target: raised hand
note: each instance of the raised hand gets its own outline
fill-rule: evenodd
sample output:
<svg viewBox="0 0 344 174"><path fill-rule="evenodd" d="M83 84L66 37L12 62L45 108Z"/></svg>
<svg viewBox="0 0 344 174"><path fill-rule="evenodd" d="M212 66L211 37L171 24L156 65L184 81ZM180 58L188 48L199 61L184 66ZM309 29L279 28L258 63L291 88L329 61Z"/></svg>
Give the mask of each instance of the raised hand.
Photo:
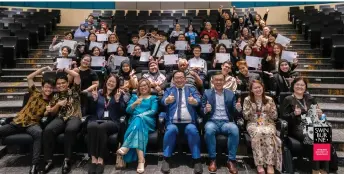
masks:
<svg viewBox="0 0 344 174"><path fill-rule="evenodd" d="M172 92L171 92L169 96L165 99L165 103L168 104L170 104L174 102L175 100L175 98Z"/></svg>
<svg viewBox="0 0 344 174"><path fill-rule="evenodd" d="M121 91L118 89L115 95L115 101L118 102L119 102L119 100L121 96Z"/></svg>
<svg viewBox="0 0 344 174"><path fill-rule="evenodd" d="M143 99L144 98L139 98L132 104L136 106L141 104Z"/></svg>
<svg viewBox="0 0 344 174"><path fill-rule="evenodd" d="M269 76L269 77L273 77L273 73L266 71L263 72Z"/></svg>
<svg viewBox="0 0 344 174"><path fill-rule="evenodd" d="M296 117L297 116L301 115L301 109L297 106L299 105L295 105L294 113Z"/></svg>
<svg viewBox="0 0 344 174"><path fill-rule="evenodd" d="M130 77L131 77L137 72L133 69L130 73L130 75L129 73Z"/></svg>
<svg viewBox="0 0 344 174"><path fill-rule="evenodd" d="M57 41L58 37L58 35L55 35L55 36L52 41L54 43Z"/></svg>
<svg viewBox="0 0 344 174"><path fill-rule="evenodd" d="M94 88L92 91L92 96L95 102L98 98L98 95L97 88Z"/></svg>
<svg viewBox="0 0 344 174"><path fill-rule="evenodd" d="M237 84L241 85L242 84L242 80L240 80L237 76L236 79Z"/></svg>
<svg viewBox="0 0 344 174"><path fill-rule="evenodd" d="M269 56L267 56L266 61L268 61L272 60L272 58L269 54Z"/></svg>
<svg viewBox="0 0 344 174"><path fill-rule="evenodd" d="M188 98L188 103L192 105L197 105L197 100L193 97L191 93L190 92L190 96Z"/></svg>
<svg viewBox="0 0 344 174"><path fill-rule="evenodd" d="M318 104L316 107L316 112L319 118L320 119L323 113Z"/></svg>
<svg viewBox="0 0 344 174"><path fill-rule="evenodd" d="M211 112L212 108L212 107L209 103L209 101L207 101L206 108L205 109L205 113L207 113Z"/></svg>

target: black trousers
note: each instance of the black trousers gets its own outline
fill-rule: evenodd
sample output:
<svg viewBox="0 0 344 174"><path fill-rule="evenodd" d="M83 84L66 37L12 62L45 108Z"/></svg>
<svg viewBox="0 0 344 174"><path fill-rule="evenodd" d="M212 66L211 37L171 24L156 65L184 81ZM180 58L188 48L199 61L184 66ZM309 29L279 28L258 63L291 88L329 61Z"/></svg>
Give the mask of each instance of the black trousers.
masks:
<svg viewBox="0 0 344 174"><path fill-rule="evenodd" d="M26 133L32 136L33 140L34 140L33 144L32 155L32 164L38 164L39 162L39 158L41 151L41 150L42 130L40 126L41 125L34 125L27 127L23 127L19 125L13 124L15 123L11 123L0 127L0 137L2 137L2 138L7 136L16 134L21 133Z"/></svg>
<svg viewBox="0 0 344 174"><path fill-rule="evenodd" d="M115 133L119 131L119 123L117 122L110 121L98 122L94 121L90 121L87 126L89 152L91 156L95 156L97 158L104 158L106 155L108 151L107 144L108 136ZM114 147L112 148L116 148L118 147Z"/></svg>
<svg viewBox="0 0 344 174"><path fill-rule="evenodd" d="M44 130L43 135L44 158L47 162L47 160L52 160L53 155L53 151L55 147L56 142L56 138L59 134L64 133L64 152L65 158L69 158L70 159L72 155L72 148L75 143L77 138L77 134L80 128L81 122L80 118L74 117L70 117L69 119L65 121L61 118L56 118L51 121L46 127Z"/></svg>

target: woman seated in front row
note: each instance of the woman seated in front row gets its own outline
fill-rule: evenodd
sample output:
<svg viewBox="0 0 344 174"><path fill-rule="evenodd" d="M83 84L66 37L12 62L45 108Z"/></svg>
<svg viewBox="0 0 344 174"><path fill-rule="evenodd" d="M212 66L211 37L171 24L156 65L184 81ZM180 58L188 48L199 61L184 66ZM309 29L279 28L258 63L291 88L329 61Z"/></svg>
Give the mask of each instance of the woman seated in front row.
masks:
<svg viewBox="0 0 344 174"><path fill-rule="evenodd" d="M280 172L282 168L282 157L281 140L277 137L276 132L275 121L277 118L277 110L274 101L271 97L265 96L264 90L265 91L263 83L257 80L253 80L250 84L250 91L249 96L245 98L243 106L243 114L244 118L247 122L247 130L252 140L251 143L253 154L254 161L257 168L258 174L266 174L263 166L267 165L267 174L274 174L274 167Z"/></svg>
<svg viewBox="0 0 344 174"><path fill-rule="evenodd" d="M144 168L146 147L148 142L148 137L149 133L155 131L156 127L154 126L156 125L155 120L156 120L155 116L157 112L158 106L158 102L157 97L151 94L150 82L146 79L142 79L139 81L137 95L133 95L125 111L132 116L129 120L129 125L125 133L124 137L124 141L122 147L118 149L117 154L124 156L124 162L132 162L138 160L137 173L144 173Z"/></svg>
<svg viewBox="0 0 344 174"><path fill-rule="evenodd" d="M288 121L288 125L289 135L294 138L301 142L306 155L312 162L312 174L323 174L327 173L328 163L327 161L322 162L313 160L313 139L312 134L304 133L302 132L307 132L308 127L315 123L314 120L326 120L323 116L323 112L319 107L314 97L310 95L305 93L307 89L307 84L305 80L301 77L296 77L291 84L291 91L293 94L285 98L281 107L282 118ZM310 111L315 107L316 113L310 114ZM318 119L312 117L314 114Z"/></svg>
<svg viewBox="0 0 344 174"><path fill-rule="evenodd" d="M107 146L107 142L108 136L115 133L119 131L120 122L119 124L120 115L121 117L124 112L125 104L123 100L122 94L119 90L119 79L117 75L110 74L104 84L104 88L97 91L95 88L92 92L92 97L90 106L90 110L94 112L90 117L87 127L88 137L88 142L89 152L92 158L91 165L89 165L89 173L95 173L100 174L104 172L104 163L103 159L108 153Z"/></svg>

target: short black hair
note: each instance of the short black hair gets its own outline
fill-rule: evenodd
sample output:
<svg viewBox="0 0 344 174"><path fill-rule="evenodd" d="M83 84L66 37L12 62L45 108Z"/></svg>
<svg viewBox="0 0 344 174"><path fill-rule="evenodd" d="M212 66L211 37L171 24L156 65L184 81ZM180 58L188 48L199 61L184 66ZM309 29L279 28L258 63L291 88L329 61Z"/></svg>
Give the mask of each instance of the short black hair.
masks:
<svg viewBox="0 0 344 174"><path fill-rule="evenodd" d="M135 37L139 38L139 35L137 34L132 34L131 37L131 39Z"/></svg>
<svg viewBox="0 0 344 174"><path fill-rule="evenodd" d="M65 35L66 36L70 34L71 34L73 40L74 38L74 34L71 32L66 32Z"/></svg>
<svg viewBox="0 0 344 174"><path fill-rule="evenodd" d="M71 48L67 46L63 46L61 49L61 51L65 48L67 48L68 54L72 53L71 52Z"/></svg>
<svg viewBox="0 0 344 174"><path fill-rule="evenodd" d="M44 79L42 82L42 87L46 84L48 84L52 86L56 85L55 84L55 81L53 79L47 78L49 79Z"/></svg>
<svg viewBox="0 0 344 174"><path fill-rule="evenodd" d="M168 34L163 31L158 34L162 36L163 36L167 38L168 38Z"/></svg>
<svg viewBox="0 0 344 174"><path fill-rule="evenodd" d="M63 73L57 73L56 80L55 78L55 82L56 84L57 80L62 79L62 80L66 80L68 83L68 78L66 73L62 72Z"/></svg>
<svg viewBox="0 0 344 174"><path fill-rule="evenodd" d="M225 77L222 73L221 71L218 71L214 72L214 74L212 76L213 79L215 77L213 76L222 75L225 80Z"/></svg>
<svg viewBox="0 0 344 174"><path fill-rule="evenodd" d="M204 37L204 36L208 36L209 40L210 38L211 37L207 34L203 34L201 37L202 40Z"/></svg>
<svg viewBox="0 0 344 174"><path fill-rule="evenodd" d="M150 33L156 31L158 31L158 29L156 28L150 28L149 31Z"/></svg>
<svg viewBox="0 0 344 174"><path fill-rule="evenodd" d="M290 91L293 92L294 92L294 88L295 84L299 81L303 81L305 84L306 90L307 92L308 86L307 82L304 78L300 76L298 77L297 77L292 81Z"/></svg>
<svg viewBox="0 0 344 174"><path fill-rule="evenodd" d="M175 74L180 73L182 73L184 77L186 77L186 73L183 71L178 70L177 72L176 70L173 74L173 79L175 76Z"/></svg>
<svg viewBox="0 0 344 174"><path fill-rule="evenodd" d="M201 51L202 49L200 45L195 45L192 49L193 52L195 48L199 48Z"/></svg>
<svg viewBox="0 0 344 174"><path fill-rule="evenodd" d="M142 30L144 30L146 33L146 29L143 27L139 27L139 31Z"/></svg>

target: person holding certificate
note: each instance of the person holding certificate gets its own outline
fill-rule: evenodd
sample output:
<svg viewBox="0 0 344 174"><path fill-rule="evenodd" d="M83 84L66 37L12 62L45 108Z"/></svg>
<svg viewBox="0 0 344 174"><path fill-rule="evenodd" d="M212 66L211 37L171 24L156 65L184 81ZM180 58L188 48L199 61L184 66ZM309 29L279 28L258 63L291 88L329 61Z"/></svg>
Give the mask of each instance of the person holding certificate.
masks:
<svg viewBox="0 0 344 174"><path fill-rule="evenodd" d="M70 45L74 42L69 42L72 41L74 38L73 33L69 32L65 33L64 41L65 39L66 43L65 44L63 40L61 43L60 41L57 45L56 42L58 38L58 36L55 36L52 41L51 45L49 47L49 51L53 52L59 50L59 55L63 54L62 53L61 47L62 48L64 46L68 46L71 50L69 54L72 56L74 55L75 48L76 44L76 41L74 45Z"/></svg>
<svg viewBox="0 0 344 174"><path fill-rule="evenodd" d="M115 64L116 60L115 60L117 56L124 57L129 61L129 58L127 57L126 48L121 45L120 44L117 48L117 50L115 54L111 54L109 58L108 59L107 64L107 68L108 74L120 68L120 63L122 62Z"/></svg>
<svg viewBox="0 0 344 174"><path fill-rule="evenodd" d="M201 56L201 47L199 45L195 45L197 46L194 46L193 51L194 57L189 60L188 62L191 70L195 72L199 75L203 82L204 82L205 77L207 73L207 62L199 56Z"/></svg>
<svg viewBox="0 0 344 174"><path fill-rule="evenodd" d="M243 110L243 116L247 123L246 127L249 135L251 138L251 145L253 153L254 162L257 167L258 174L265 174L264 166L267 166L267 174L274 174L274 168L276 168L280 173L282 169L282 143L277 134L276 126L275 125L275 121L278 117L276 106L273 99L269 96L265 96L265 91L263 83L257 80L253 80L250 84L249 91L249 96L244 99Z"/></svg>
<svg viewBox="0 0 344 174"><path fill-rule="evenodd" d="M183 49L179 50L176 50L176 52L178 55L178 57L186 57L186 55L190 53L191 48L189 44L186 39L185 35L183 34L179 34L178 39L177 41L181 41L185 43L186 43L186 45ZM176 42L176 48L178 48L177 45L178 47L177 43L178 44L180 43Z"/></svg>
<svg viewBox="0 0 344 174"><path fill-rule="evenodd" d="M287 60L283 59L279 62L279 68L278 73L274 74L271 85L272 83L272 90L275 91L276 91L276 96L279 96L280 92L290 92L290 89L291 83L295 77L299 76L299 73L291 70L291 65Z"/></svg>
<svg viewBox="0 0 344 174"><path fill-rule="evenodd" d="M148 70L148 65L149 61L141 61L141 56L145 56L142 52L143 46L141 45L134 46L133 56L132 54L129 58L133 69L135 69L135 71L140 73L143 70ZM151 56L149 56L148 60L153 60L153 57ZM145 58L147 58L146 56Z"/></svg>
<svg viewBox="0 0 344 174"><path fill-rule="evenodd" d="M89 34L88 39L86 43L85 47L87 51L86 52L90 54L92 54L92 48L96 46L102 50L103 48L103 43L97 42L97 35L94 33L90 33L90 36Z"/></svg>
<svg viewBox="0 0 344 174"><path fill-rule="evenodd" d="M165 69L166 74L172 74L172 73L174 69L178 69L177 63L178 63L176 60L175 64L171 65L166 65L164 64L165 60L165 55L170 55L176 55L175 53L176 49L175 51L175 45L171 44L168 44L165 48L165 53L164 57L163 55L160 59L157 59L160 68L158 69Z"/></svg>
<svg viewBox="0 0 344 174"><path fill-rule="evenodd" d="M207 50L203 50L204 52L203 54L201 51L201 58L205 59L203 60L211 61L211 59L214 55L214 51L212 43L212 41L210 41L210 36L207 34L203 34L201 37L201 44L205 46ZM200 44L199 46L201 46Z"/></svg>
<svg viewBox="0 0 344 174"><path fill-rule="evenodd" d="M224 61L220 62L218 61L220 60L216 59L216 55L217 53L224 54L225 57L226 54L230 55L228 56L230 62L232 57L230 54L231 53L227 53L227 50L226 46L223 44L218 44L216 48L215 49L216 51L214 52L216 52L213 58L212 63L212 67L210 68L215 69L220 69L222 64Z"/></svg>
<svg viewBox="0 0 344 174"><path fill-rule="evenodd" d="M264 41L266 43L268 42L268 38L270 33L270 28L266 26L266 27L263 28L263 34L259 36L256 43L257 47L261 47Z"/></svg>
<svg viewBox="0 0 344 174"><path fill-rule="evenodd" d="M104 47L104 51L106 55L107 58L114 54L115 53L117 48L116 49L116 45L118 48L119 42L119 40L117 34L113 33L111 34L110 34L108 38L108 42L106 43Z"/></svg>
<svg viewBox="0 0 344 174"><path fill-rule="evenodd" d="M92 92L92 97L89 97L90 105L88 106L92 108L89 110L93 112L88 118L87 128L88 138L88 149L91 156L91 163L89 166L88 173L97 173L102 174L104 171L104 159L108 154L108 148L107 142L108 136L115 133L119 131L120 127L120 118L124 113L125 103L123 99L122 94L119 90L119 79L117 75L110 74L105 81L104 88L97 91L96 87Z"/></svg>
<svg viewBox="0 0 344 174"><path fill-rule="evenodd" d="M263 52L263 54L268 55L272 55L273 53L275 43L276 37L277 39L277 34L272 32L271 30L270 33L271 34L269 34L267 42L264 41L261 46L261 52Z"/></svg>

